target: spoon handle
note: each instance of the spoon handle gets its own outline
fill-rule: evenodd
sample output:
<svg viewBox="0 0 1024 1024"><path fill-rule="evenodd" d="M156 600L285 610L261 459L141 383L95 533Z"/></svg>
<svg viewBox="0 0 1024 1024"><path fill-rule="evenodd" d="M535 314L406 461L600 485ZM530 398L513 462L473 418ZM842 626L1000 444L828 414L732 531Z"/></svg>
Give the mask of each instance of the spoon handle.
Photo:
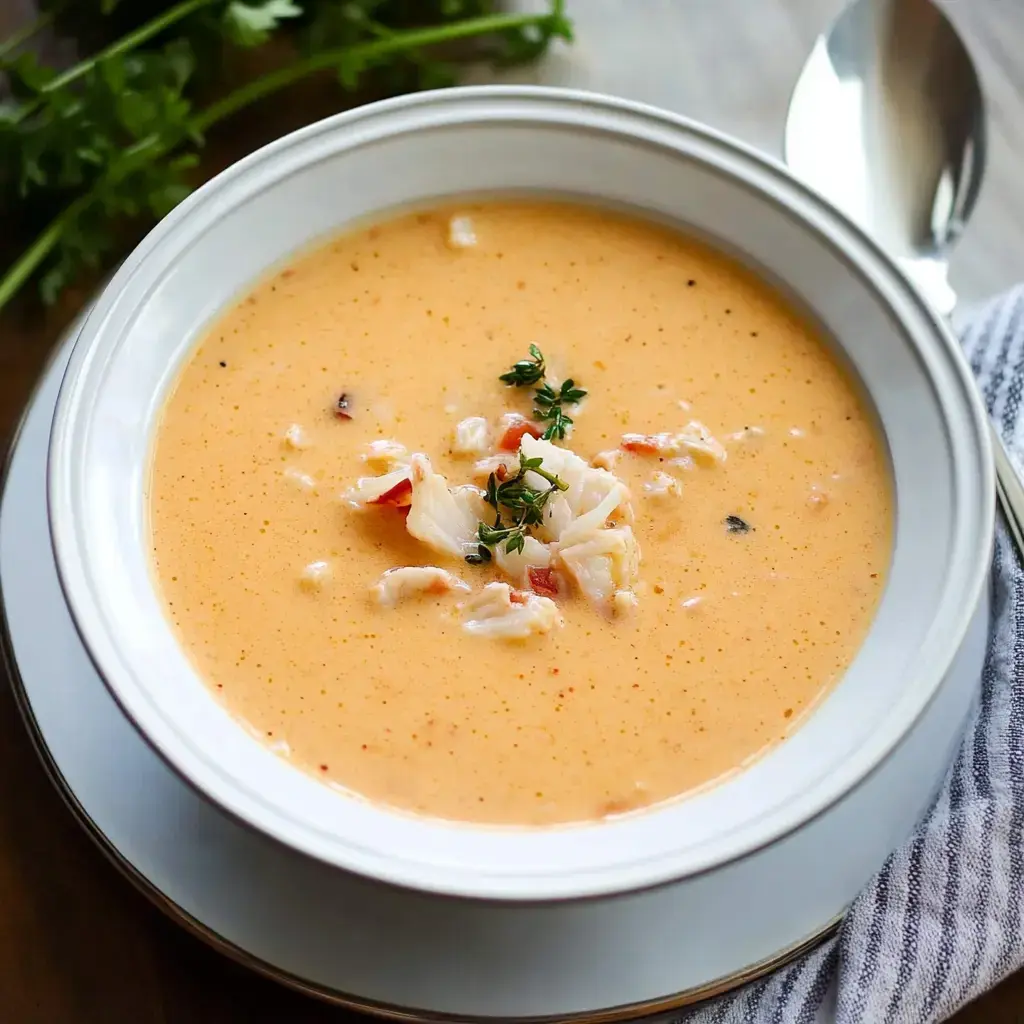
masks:
<svg viewBox="0 0 1024 1024"><path fill-rule="evenodd" d="M1010 531L1015 542L1018 553L1024 558L1024 484L1004 442L993 424L991 428L996 474L997 495Z"/></svg>

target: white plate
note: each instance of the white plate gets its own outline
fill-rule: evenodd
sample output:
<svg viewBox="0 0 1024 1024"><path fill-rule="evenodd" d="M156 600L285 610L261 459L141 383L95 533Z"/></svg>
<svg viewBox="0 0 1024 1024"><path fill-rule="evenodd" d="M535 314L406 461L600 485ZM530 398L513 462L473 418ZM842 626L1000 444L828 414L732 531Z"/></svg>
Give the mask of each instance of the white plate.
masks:
<svg viewBox="0 0 1024 1024"><path fill-rule="evenodd" d="M6 623L5 648L20 705L49 771L79 820L126 875L174 918L231 956L294 987L349 1006L394 1016L455 1019L507 1018L614 1019L681 1005L762 974L829 930L851 899L926 809L953 755L978 687L989 614L987 593L954 665L928 709L888 759L856 789L805 827L741 860L682 883L625 897L540 906L476 903L411 893L357 878L303 857L238 824L201 798L167 767L127 722L89 663L61 598L47 532L44 477L48 430L69 347L64 347L33 400L9 463L0 516L0 582Z"/></svg>

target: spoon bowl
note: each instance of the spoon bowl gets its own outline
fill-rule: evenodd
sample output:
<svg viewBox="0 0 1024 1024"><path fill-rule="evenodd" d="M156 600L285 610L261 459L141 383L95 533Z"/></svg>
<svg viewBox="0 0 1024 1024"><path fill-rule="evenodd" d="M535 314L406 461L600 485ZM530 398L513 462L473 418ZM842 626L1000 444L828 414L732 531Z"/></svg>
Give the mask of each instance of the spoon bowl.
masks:
<svg viewBox="0 0 1024 1024"><path fill-rule="evenodd" d="M984 101L974 63L953 24L931 0L855 0L817 41L793 92L785 132L785 159L794 173L862 226L891 254L943 315L951 314L957 300L947 281L947 256L973 211L983 178L986 150Z"/></svg>

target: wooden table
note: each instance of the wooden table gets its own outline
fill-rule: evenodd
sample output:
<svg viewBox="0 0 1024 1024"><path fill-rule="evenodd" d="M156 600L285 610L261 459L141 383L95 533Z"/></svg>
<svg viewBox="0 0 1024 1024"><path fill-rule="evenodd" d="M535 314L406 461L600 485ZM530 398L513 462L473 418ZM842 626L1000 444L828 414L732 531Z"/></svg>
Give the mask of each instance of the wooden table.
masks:
<svg viewBox="0 0 1024 1024"><path fill-rule="evenodd" d="M108 864L72 820L38 763L7 687L0 685L0 992L0 1024L305 1024L342 1021L354 1017L298 997L229 963L168 922ZM577 21L579 43L573 51L553 56L543 67L516 77L602 89L666 105L706 121L777 153L788 90L815 33L837 9L832 0L577 0L569 5ZM944 5L962 27L978 59L989 95L993 127L991 170L979 210L955 262L953 280L967 299L977 299L1024 276L1024 186L1019 186L1024 149L1024 8L1013 0L949 0ZM45 316L22 308L0 316L0 436L5 435L16 421L49 350L85 295L78 295ZM218 137L210 162L213 168L333 103L333 94L317 94L229 128ZM1021 973L956 1017L958 1024L1006 1024L1024 1021L1024 977ZM14 6L0 1L0 36Z"/></svg>

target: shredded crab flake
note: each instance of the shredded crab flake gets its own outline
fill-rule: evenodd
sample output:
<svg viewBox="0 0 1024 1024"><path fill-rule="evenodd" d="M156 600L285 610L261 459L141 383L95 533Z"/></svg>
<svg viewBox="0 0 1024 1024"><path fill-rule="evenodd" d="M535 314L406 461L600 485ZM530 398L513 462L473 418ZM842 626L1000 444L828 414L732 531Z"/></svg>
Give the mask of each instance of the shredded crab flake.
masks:
<svg viewBox="0 0 1024 1024"><path fill-rule="evenodd" d="M372 589L372 593L379 604L389 607L394 607L402 600L421 595L440 595L457 592L469 593L471 588L462 580L446 570L433 566L405 566L385 571Z"/></svg>
<svg viewBox="0 0 1024 1024"><path fill-rule="evenodd" d="M478 593L461 605L462 628L472 635L493 639L522 640L534 634L545 633L562 626L564 622L556 604L550 598L523 591L514 590L507 583L489 583Z"/></svg>

